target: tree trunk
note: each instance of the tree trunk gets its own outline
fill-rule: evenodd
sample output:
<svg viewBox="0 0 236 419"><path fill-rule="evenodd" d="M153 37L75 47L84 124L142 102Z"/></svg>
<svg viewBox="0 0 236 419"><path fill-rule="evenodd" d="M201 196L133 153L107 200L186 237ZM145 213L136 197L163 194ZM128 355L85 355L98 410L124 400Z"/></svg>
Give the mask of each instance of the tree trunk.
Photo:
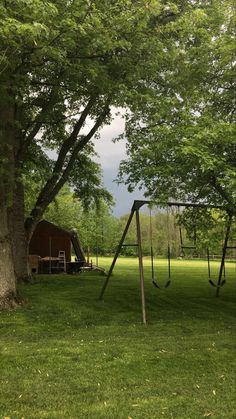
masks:
<svg viewBox="0 0 236 419"><path fill-rule="evenodd" d="M0 308L5 308L17 305L16 279L14 269L14 263L12 249L12 243L11 232L9 228L9 224L8 213L9 209L13 208L13 195L15 184L16 171L15 170L15 151L17 143L15 135L15 127L14 118L15 110L13 102L9 99L10 95L6 96L4 101L2 97L0 97Z"/></svg>
<svg viewBox="0 0 236 419"><path fill-rule="evenodd" d="M16 305L16 282L13 263L11 243L10 234L8 227L8 223L7 210L5 203L1 199L0 206L0 217L1 221L0 226L0 309L10 307Z"/></svg>
<svg viewBox="0 0 236 419"><path fill-rule="evenodd" d="M13 192L13 204L11 208L10 207L8 213L9 227L10 231L12 240L12 249L14 264L14 268L17 282L28 282L32 280L29 270L28 263L28 247L24 225L25 210L24 209L24 188L22 183L18 181L15 188Z"/></svg>

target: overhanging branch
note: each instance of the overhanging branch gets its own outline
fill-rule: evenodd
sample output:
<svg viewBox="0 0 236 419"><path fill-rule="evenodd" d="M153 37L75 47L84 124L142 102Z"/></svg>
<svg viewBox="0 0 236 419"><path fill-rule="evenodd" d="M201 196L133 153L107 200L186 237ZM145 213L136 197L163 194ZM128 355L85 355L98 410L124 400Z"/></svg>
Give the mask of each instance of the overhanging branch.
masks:
<svg viewBox="0 0 236 419"><path fill-rule="evenodd" d="M235 203L233 200L231 195L221 186L216 176L214 174L211 181L212 185L219 194L228 204L228 210L227 210L229 214L236 214Z"/></svg>
<svg viewBox="0 0 236 419"><path fill-rule="evenodd" d="M93 137L100 127L109 113L109 99L106 103L102 112L97 119L94 125L87 135L86 135L80 139L78 143L75 147L72 153L66 168L64 170L62 175L52 191L53 196L51 198L53 199L68 179L79 152L86 146L92 137Z"/></svg>
<svg viewBox="0 0 236 419"><path fill-rule="evenodd" d="M27 136L25 131L25 133L22 137L22 141L21 154L26 151L27 148L33 140L40 130L43 124L43 121L42 121L44 117L53 106L55 103L55 94L57 89L53 89L50 94L49 100L46 103L41 109L39 113L32 122L33 127L31 131L30 131L28 135Z"/></svg>
<svg viewBox="0 0 236 419"><path fill-rule="evenodd" d="M103 110L100 114L89 133L77 141L79 132L96 101L95 95L88 103L83 111L79 120L76 124L71 134L63 144L59 153L52 175L47 181L38 198L34 208L25 223L28 239L30 238L35 226L40 218L41 218L47 206L54 198L68 179L79 152L84 148L97 131L104 121L109 112L109 106L110 98L107 100ZM63 171L63 167L69 151L71 151L70 157L65 169Z"/></svg>

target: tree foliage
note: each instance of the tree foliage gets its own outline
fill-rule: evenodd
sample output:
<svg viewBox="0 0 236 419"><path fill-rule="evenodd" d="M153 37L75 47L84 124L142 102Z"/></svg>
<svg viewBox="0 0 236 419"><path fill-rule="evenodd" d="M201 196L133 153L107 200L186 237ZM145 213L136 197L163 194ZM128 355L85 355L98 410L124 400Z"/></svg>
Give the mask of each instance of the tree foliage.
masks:
<svg viewBox="0 0 236 419"><path fill-rule="evenodd" d="M112 215L111 208L111 203L108 204L104 199L100 199L99 206L95 204L85 207L75 193L71 191L69 187L65 186L60 192L54 201L49 206L45 214L45 219L69 231L76 230L80 238L82 246L85 252L94 255L97 253L100 255L109 255L113 253L118 240L120 231L119 229L118 220Z"/></svg>
<svg viewBox="0 0 236 419"><path fill-rule="evenodd" d="M120 178L125 179L131 190L138 184L146 190L147 196L160 201L170 198L194 201L201 201L224 206L231 212L235 213L236 159L236 146L233 116L235 109L235 79L234 75L235 57L235 18L232 1L199 2L196 7L179 20L166 26L166 36L173 33L177 36L173 43L173 36L169 38L169 44L165 51L166 55L165 65L148 84L145 95L141 96L127 116L126 136L128 140L127 152L129 158L121 164Z"/></svg>
<svg viewBox="0 0 236 419"><path fill-rule="evenodd" d="M13 124L16 140L14 146L14 164L19 175L35 153L35 148L52 150L57 153L57 159L50 170L26 224L26 228L29 235L47 207L68 179L76 163L78 157L103 124L109 122L111 105L125 106L131 99L134 91L141 88L144 80L148 77L148 67L159 49L159 33L170 19L175 20L180 12L173 11L166 7L165 2L120 0L112 2L107 0L99 1L83 1L79 0L64 2L58 0L51 2L15 0L1 5L0 14L0 48L1 100L7 108L14 108ZM180 2L183 11L189 2ZM8 167L2 164L1 169L7 171Z"/></svg>

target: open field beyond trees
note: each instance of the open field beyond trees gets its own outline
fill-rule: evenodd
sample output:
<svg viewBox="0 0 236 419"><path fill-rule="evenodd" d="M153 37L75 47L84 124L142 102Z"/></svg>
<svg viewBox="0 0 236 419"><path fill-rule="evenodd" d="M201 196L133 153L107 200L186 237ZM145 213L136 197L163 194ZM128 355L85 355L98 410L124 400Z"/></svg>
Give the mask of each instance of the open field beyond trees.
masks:
<svg viewBox="0 0 236 419"><path fill-rule="evenodd" d="M104 277L94 272L75 276L58 275L50 276L41 276L35 285L23 285L20 292L30 302L20 309L0 313L0 371L0 418L92 418L142 419L147 418L198 418L205 417L234 419L236 414L235 371L236 352L235 347L235 263L226 263L227 283L221 290L221 298L215 299L215 289L209 286L207 276L207 263L202 261L174 261L173 266L173 284L166 290L158 290L151 285L149 261L145 260L145 284L148 326L144 327L141 323L140 297L137 259L120 258L118 262L103 301L97 301ZM161 260L156 262L161 284L167 276L167 262ZM109 268L111 259L100 259L100 265ZM219 264L214 261L213 268L216 275Z"/></svg>

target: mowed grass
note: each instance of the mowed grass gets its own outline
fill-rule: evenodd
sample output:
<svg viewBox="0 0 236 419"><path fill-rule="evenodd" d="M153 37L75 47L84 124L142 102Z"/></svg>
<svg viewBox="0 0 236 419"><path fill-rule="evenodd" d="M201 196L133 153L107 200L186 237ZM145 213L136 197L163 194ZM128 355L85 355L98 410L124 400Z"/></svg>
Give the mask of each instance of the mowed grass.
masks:
<svg viewBox="0 0 236 419"><path fill-rule="evenodd" d="M221 298L215 299L215 289L208 285L206 262L174 261L172 265L173 284L166 290L158 290L151 284L149 261L145 261L145 285L148 327L144 327L141 322L140 294L137 259L119 258L103 302L97 300L105 276L95 273L88 273L76 276L59 275L51 276L41 276L38 284L21 286L21 293L29 300L28 305L20 309L0 314L0 348L1 352L0 377L0 418L112 418L128 419L147 418L236 418L235 345L235 264L229 262L226 267L227 283L221 290ZM167 278L167 262L161 260L156 262L156 271L161 285ZM100 259L100 265L109 268L111 259ZM219 264L214 262L212 268L215 278Z"/></svg>

